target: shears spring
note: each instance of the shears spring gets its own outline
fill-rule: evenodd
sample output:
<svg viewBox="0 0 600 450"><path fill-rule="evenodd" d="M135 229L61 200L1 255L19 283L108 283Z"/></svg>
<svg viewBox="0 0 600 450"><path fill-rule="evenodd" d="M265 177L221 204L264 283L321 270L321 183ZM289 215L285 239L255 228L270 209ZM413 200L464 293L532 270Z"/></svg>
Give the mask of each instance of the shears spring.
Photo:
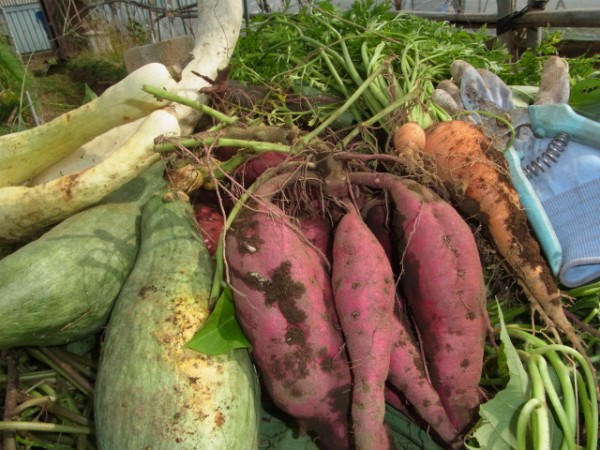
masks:
<svg viewBox="0 0 600 450"><path fill-rule="evenodd" d="M545 167L549 168L558 161L558 159L565 150L569 140L569 134L561 132L556 134L552 140L548 145L545 151L523 168L523 171L528 178L532 178L540 173L545 172Z"/></svg>

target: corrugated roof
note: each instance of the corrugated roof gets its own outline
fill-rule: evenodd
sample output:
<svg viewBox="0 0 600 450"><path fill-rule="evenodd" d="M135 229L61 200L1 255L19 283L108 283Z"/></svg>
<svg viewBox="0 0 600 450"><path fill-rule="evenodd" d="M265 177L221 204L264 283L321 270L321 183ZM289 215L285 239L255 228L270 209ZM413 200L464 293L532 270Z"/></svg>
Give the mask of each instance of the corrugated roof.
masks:
<svg viewBox="0 0 600 450"><path fill-rule="evenodd" d="M39 0L0 0L0 7L18 6L22 5L33 4L39 4Z"/></svg>
<svg viewBox="0 0 600 450"><path fill-rule="evenodd" d="M21 5L34 4L39 4L39 0L0 0L0 7L17 6ZM192 6L196 4L198 0L171 0L171 8L176 9L181 7ZM165 8L168 0L155 0L151 2L148 0L138 0L137 4L138 3L143 4L151 4L158 7Z"/></svg>

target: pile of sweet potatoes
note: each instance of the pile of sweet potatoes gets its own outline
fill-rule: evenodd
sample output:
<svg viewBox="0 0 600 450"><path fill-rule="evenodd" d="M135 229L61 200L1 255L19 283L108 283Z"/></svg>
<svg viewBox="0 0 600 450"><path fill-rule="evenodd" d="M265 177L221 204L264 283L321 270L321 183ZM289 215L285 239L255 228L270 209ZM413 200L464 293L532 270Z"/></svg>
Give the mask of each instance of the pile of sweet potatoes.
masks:
<svg viewBox="0 0 600 450"><path fill-rule="evenodd" d="M296 420L302 429L311 434L320 448L370 450L397 448L383 420L387 401L425 427L442 444L450 448L461 447L464 435L475 421L480 400L479 385L483 362L484 343L488 327L483 276L479 253L471 230L454 208L422 185L386 173L349 171L334 180L335 187L317 173L286 173L265 180L225 234L226 267L240 325L253 345L252 353L265 389L277 406Z"/></svg>

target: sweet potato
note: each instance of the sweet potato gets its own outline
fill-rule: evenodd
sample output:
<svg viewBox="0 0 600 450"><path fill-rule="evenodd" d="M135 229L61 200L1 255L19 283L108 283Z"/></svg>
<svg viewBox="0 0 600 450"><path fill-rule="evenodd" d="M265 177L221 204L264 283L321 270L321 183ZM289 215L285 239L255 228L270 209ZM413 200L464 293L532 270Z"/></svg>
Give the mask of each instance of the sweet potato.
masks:
<svg viewBox="0 0 600 450"><path fill-rule="evenodd" d="M390 194L395 207L394 221L399 240L401 260L401 287L418 329L421 346L428 362L431 380L453 424L459 432L463 432L474 420L480 403L479 384L483 362L483 354L488 322L485 300L485 288L478 250L470 228L454 208L430 190L413 181L404 180L389 174L353 173L349 175L350 182L386 189Z"/></svg>
<svg viewBox="0 0 600 450"><path fill-rule="evenodd" d="M479 127L462 121L450 121L437 124L427 129L425 153L431 156L437 170L436 174L446 186L453 197L453 201L463 213L479 220L486 228L497 249L514 273L533 307L545 321L548 326L563 332L576 348L585 354L581 340L564 314L560 291L542 254L538 243L529 228L527 218L517 192L511 182L503 155L493 146L491 141Z"/></svg>
<svg viewBox="0 0 600 450"><path fill-rule="evenodd" d="M317 442L327 449L350 449L348 422L351 383L349 366L343 347L343 340L333 303L329 275L318 252L299 235L283 212L266 198L262 198L240 213L226 236L226 256L237 315L241 326L253 345L253 355L269 395L280 408L295 418L305 427L316 434ZM265 192L273 193L268 185L257 191L259 197Z"/></svg>
<svg viewBox="0 0 600 450"><path fill-rule="evenodd" d="M413 420L417 419L420 420L420 418L414 416L413 412L410 410L406 400L403 395L398 392L395 388L388 383L386 383L385 392L385 397L386 403L390 405L405 416Z"/></svg>
<svg viewBox="0 0 600 450"><path fill-rule="evenodd" d="M331 260L332 228L331 223L322 214L311 214L307 212L302 212L297 218L300 230L306 239L320 251L327 260Z"/></svg>
<svg viewBox="0 0 600 450"><path fill-rule="evenodd" d="M399 309L393 316L391 332L394 339L390 360L388 379L390 384L411 404L418 416L426 422L438 435L441 439L450 444L456 443L458 432L452 424L437 392L428 377L420 349L411 331L406 315L406 311Z"/></svg>
<svg viewBox="0 0 600 450"><path fill-rule="evenodd" d="M385 383L388 373L392 343L391 325L395 300L395 287L393 271L384 249L352 206L338 224L335 232L333 245L332 284L334 301L348 349L353 377L352 402L351 410L356 450L389 450L390 444L384 421L385 409Z"/></svg>
<svg viewBox="0 0 600 450"><path fill-rule="evenodd" d="M214 256L216 251L219 237L223 228L224 220L222 212L210 205L203 205L201 204L194 207L195 218L204 243L211 256Z"/></svg>
<svg viewBox="0 0 600 450"><path fill-rule="evenodd" d="M396 255L393 242L390 225L391 219L391 211L385 201L385 199L380 199L366 204L366 205L361 208L361 214L366 224L382 246L390 262L395 261Z"/></svg>
<svg viewBox="0 0 600 450"><path fill-rule="evenodd" d="M402 298L396 295L396 306L392 320L392 330L391 334L394 338L389 369L388 382L405 401L411 404L417 416L435 431L441 439L448 443L454 443L458 435L457 431L450 421L437 392L429 380L422 355L409 323L408 314ZM384 249L393 267L397 265L398 250L395 246L394 237L391 227L393 209L383 199L366 204L361 211L365 221ZM394 407L398 407L400 399L387 392L385 400L392 399ZM406 408L402 408L405 414L410 415Z"/></svg>
<svg viewBox="0 0 600 450"><path fill-rule="evenodd" d="M285 153L274 151L270 151L259 154L250 158L236 171L236 175L246 187L255 182L257 178L261 175L268 169L273 168L282 163L290 156Z"/></svg>

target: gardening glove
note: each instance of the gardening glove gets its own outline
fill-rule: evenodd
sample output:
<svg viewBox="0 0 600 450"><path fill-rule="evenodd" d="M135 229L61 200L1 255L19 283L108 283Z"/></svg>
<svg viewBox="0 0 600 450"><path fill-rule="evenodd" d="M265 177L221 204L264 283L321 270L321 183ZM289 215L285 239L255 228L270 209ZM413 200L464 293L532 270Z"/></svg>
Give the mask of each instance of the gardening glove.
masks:
<svg viewBox="0 0 600 450"><path fill-rule="evenodd" d="M523 135L518 138L514 145L523 153L523 166L533 172L530 176L531 183L538 194L556 232L563 249L563 262L559 276L562 283L568 287L576 287L590 282L600 277L600 228L597 221L600 216L600 141L596 142L594 147L577 142L579 135L562 140L560 136L538 139ZM545 64L539 91L534 104L552 104L567 103L570 96L568 68L567 64L558 58L550 58ZM571 115L565 115L564 124L578 119ZM531 129L525 128L529 135L533 135Z"/></svg>
<svg viewBox="0 0 600 450"><path fill-rule="evenodd" d="M520 160L520 166L524 171L558 239L563 255L558 274L562 284L568 287L580 286L600 277L600 228L596 224L600 213L600 142L593 146L583 144L577 141L589 141L583 136L576 135L570 136L557 134L551 138L540 138L534 134L536 123L518 128L513 147ZM570 96L568 67L565 61L557 57L546 60L539 89L534 105L558 105L567 103ZM511 106L501 88L488 89L489 95L488 99L510 115ZM463 76L460 86L463 102L469 104L469 100L465 98L469 91L481 81L471 82ZM582 119L574 114L565 114L554 127L577 128L569 123ZM486 82L485 76L480 78Z"/></svg>

